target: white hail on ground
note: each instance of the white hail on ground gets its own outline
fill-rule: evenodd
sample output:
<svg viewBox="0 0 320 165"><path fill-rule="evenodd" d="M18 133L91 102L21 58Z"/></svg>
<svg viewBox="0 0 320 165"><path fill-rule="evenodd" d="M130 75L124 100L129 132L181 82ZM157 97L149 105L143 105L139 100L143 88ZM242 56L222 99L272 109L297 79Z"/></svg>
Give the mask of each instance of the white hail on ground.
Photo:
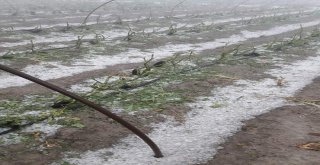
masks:
<svg viewBox="0 0 320 165"><path fill-rule="evenodd" d="M211 42L198 43L192 44L185 44L169 45L163 46L156 48L143 51L136 49L131 49L127 52L123 52L119 54L112 56L95 56L89 55L82 60L75 61L72 65L68 66L63 65L59 62L43 62L38 65L30 65L23 69L22 71L28 74L30 74L38 78L45 80L55 79L70 76L84 72L89 71L106 68L106 67L119 64L132 63L143 62L143 58L147 58L154 54L155 59L159 59L168 57L172 56L175 52L179 52L188 51L192 50L196 52L213 49L224 46L227 42L230 45L239 43L245 41L249 39L258 38L264 36L269 36L276 35L287 32L299 29L301 26L306 27L311 27L320 24L320 20L316 20L314 21L302 23L285 25L274 27L270 29L257 31L255 32L243 31L239 34L233 35L227 38L223 38L217 39ZM5 88L17 86L23 86L31 83L31 82L22 78L5 73L1 72L0 75L0 89Z"/></svg>
<svg viewBox="0 0 320 165"><path fill-rule="evenodd" d="M318 56L310 57L305 60L297 62L287 65L283 64L279 65L280 68L269 70L267 73L275 77L282 77L287 81L284 86L277 86L276 80L267 78L259 81L241 80L230 86L214 89L211 97L199 97L197 102L189 104L192 110L187 116L186 122L182 125L176 126L174 122L168 122L157 125L149 135L160 147L164 153L165 158L156 159L148 146L135 136L130 136L124 139L118 144L111 148L103 149L96 151L88 151L84 153L78 158L69 158L67 157L63 160L79 165L85 165L89 164L94 165L138 165L167 165L194 164L204 162L216 154L218 146L223 143L227 137L231 136L240 129L243 124L242 122L286 104L286 97L291 97L298 91L312 82L312 80L320 75L320 52ZM222 105L217 108L216 104Z"/></svg>

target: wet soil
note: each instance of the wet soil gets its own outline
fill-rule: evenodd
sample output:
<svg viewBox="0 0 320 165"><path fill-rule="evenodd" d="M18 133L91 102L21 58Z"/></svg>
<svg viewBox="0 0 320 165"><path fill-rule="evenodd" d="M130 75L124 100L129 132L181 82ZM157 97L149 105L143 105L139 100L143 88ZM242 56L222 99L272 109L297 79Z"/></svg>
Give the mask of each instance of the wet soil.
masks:
<svg viewBox="0 0 320 165"><path fill-rule="evenodd" d="M95 150L109 147L117 143L119 139L126 137L132 133L115 122L93 111L87 109L74 112L76 118L78 116L86 127L82 129L76 128L70 128L66 127L58 130L57 134L43 141L38 140L28 143L22 143L14 145L10 145L5 147L0 147L0 164L9 165L26 165L32 164L39 165L51 163L62 159L65 153L70 152L80 153L89 150ZM244 79L248 78L256 80L267 77L262 71L272 66L264 67L254 67L244 64L231 65L227 64L218 64L212 68L226 77L212 77L199 80L192 80L182 83L169 85L165 90L179 90L184 91L186 97L192 99L199 96L205 96L210 94L210 89L219 86L223 86L230 85L235 79ZM144 132L148 132L152 130L151 124L165 121L167 116L173 117L176 120L181 123L185 120L185 115L190 109L183 105L170 105L160 110L144 111L131 114L124 113L118 114L127 120L143 130ZM143 64L126 64L122 65L118 65L95 71L85 72L75 76L50 81L62 87L67 87L72 84L75 84L87 79L107 75L111 75L128 74L124 71L137 67ZM28 94L44 94L48 93L48 89L40 88L36 84L31 84L23 87L14 87L0 90L0 98L18 98ZM285 114L279 114L279 118L282 115L290 116ZM313 89L311 92L315 92ZM259 136L265 136L264 134ZM227 157L225 160L229 160Z"/></svg>
<svg viewBox="0 0 320 165"><path fill-rule="evenodd" d="M316 107L308 105L289 105L274 110L269 113L260 116L255 119L246 122L241 132L230 138L227 142L214 158L205 165L220 164L316 164L320 161L319 152L306 150L298 148L297 145L312 142L320 141L320 136L309 135L312 133L320 133L320 110ZM0 154L0 164L7 165L33 164L38 165L47 164L55 161L63 157L62 153L68 151L83 152L89 150L94 150L111 146L117 143L119 139L132 134L120 125L94 111L87 111L80 111L76 116L81 118L86 127L84 129L72 128L63 128L59 130L57 134L43 142L37 142L30 146L23 144L12 145L7 147L1 147ZM139 112L132 115L124 114L119 114L145 132L149 132L152 128L148 125L152 123L162 122L166 120L162 115L172 116L179 122L184 122L184 114L190 110L182 106L168 106L165 110L157 111ZM171 86L168 88L190 89L194 89L193 96L198 95L206 95L208 90L203 90L221 84L227 85L226 81L210 80L204 81L194 81ZM320 77L300 92L294 97L298 100L320 100L320 95L318 95L320 87ZM44 150L40 151L34 146L44 146Z"/></svg>
<svg viewBox="0 0 320 165"><path fill-rule="evenodd" d="M229 138L226 143L222 145L222 149L218 151L217 155L211 160L203 165L251 165L277 165L281 164L300 165L318 165L320 161L320 151L307 150L297 147L299 145L311 142L320 142L320 136L316 136L320 134L320 108L315 106L302 104L300 105L290 105L278 108L273 110L269 113L259 116L256 118L245 122L245 124L240 132ZM306 87L294 97L297 100L320 100L320 78L316 78L312 84Z"/></svg>
<svg viewBox="0 0 320 165"><path fill-rule="evenodd" d="M87 110L78 113L75 117L79 117L85 126L83 129L77 128L69 128L67 127L59 129L57 133L53 136L43 141L35 139L31 144L23 143L4 147L0 147L0 165L43 165L52 163L63 158L64 154L67 152L84 152L88 150L95 150L110 147L121 139L131 134L131 132L121 125L106 117L99 113ZM185 107L168 107L165 112L161 113L157 111L151 111L139 112L132 115L124 114L118 114L126 120L142 130L142 131L147 133L153 129L149 126L153 123L163 122L167 119L163 115L172 116L179 120L183 120L184 115L189 109Z"/></svg>
<svg viewBox="0 0 320 165"><path fill-rule="evenodd" d="M297 149L295 146L313 139L307 135L310 132L320 132L315 128L320 128L319 123L319 114L314 107L302 105L300 106L286 106L273 111L269 114L263 115L254 120L260 121L248 121L247 124L240 133L247 135L235 142L235 148L231 148L223 154L224 149L208 164L250 164L251 160L257 162L251 164L260 164L263 156L272 164L273 158L267 154L281 151L289 155L283 155L279 154L278 158L284 161L287 157L303 151L306 155L314 155L319 153ZM86 109L75 113L75 117L79 117L86 127L82 129L76 128L63 128L58 130L57 134L43 141L34 141L31 143L23 143L4 147L0 147L0 165L38 165L47 164L60 160L66 152L81 152L109 147L117 143L119 139L124 138L132 133L115 122L93 111ZM184 116L190 109L182 105L169 105L165 108L160 110L145 111L132 114L123 113L119 114L127 120L143 130L144 132L148 132L152 130L151 124L165 121L167 116L172 117L180 123L184 122ZM168 86L167 90L181 89L186 92L191 99L198 96L205 96L209 94L211 89L217 86L225 86L232 83L233 79L223 78L216 77L199 81L191 81L175 85ZM49 81L64 88L88 79L108 75L114 75L125 74L124 71L132 69L143 64L124 64L109 67L105 69L86 72L72 76ZM266 68L251 67L247 65L218 65L215 69L225 75L241 79L257 79L264 78L267 76L263 72ZM25 95L40 94L46 94L50 92L46 89L42 88L35 84L31 84L23 87L16 87L0 89L0 99L20 98ZM275 40L274 36L249 40L245 45L249 46L253 43L257 44ZM297 134L302 138L295 139L294 144L288 143L286 139ZM311 89L305 96L309 96L312 98L316 98L316 90ZM284 152L276 142L281 138L282 145L289 147ZM278 35L278 37L292 36L296 31ZM291 130L298 122L301 125L298 130ZM239 151L232 158L230 155L231 151ZM247 141L248 135L256 136ZM285 137L282 132L290 130ZM220 154L227 155L219 159ZM294 153L290 153L292 150L298 150ZM239 150L247 147L248 150ZM311 161L317 160L314 156ZM224 150L228 149L227 143ZM277 138L271 138L274 134ZM230 139L236 138L238 134ZM320 80L316 81L319 85ZM267 139L271 141L266 143ZM262 154L262 151L268 152ZM245 159L241 161L240 157ZM209 53L213 53L211 49ZM271 145L271 149L267 148Z"/></svg>
<svg viewBox="0 0 320 165"><path fill-rule="evenodd" d="M7 165L42 165L51 163L62 159L67 152L74 152L79 153L87 151L110 147L115 144L121 139L132 134L132 133L119 124L99 113L86 109L75 113L74 117L79 117L85 126L83 129L66 127L59 129L55 135L43 141L38 140L36 139L28 144L29 143L23 143L0 147L0 164ZM144 132L150 132L152 129L151 125L155 123L160 123L165 121L169 118L172 118L177 121L177 124L185 122L185 114L191 109L183 104L179 105L168 105L162 109L149 111L144 111L132 113L122 113L118 114L126 120L142 130ZM186 89L193 89L189 92L185 91L190 99L198 96L202 96L210 94L209 89L219 86L225 86L231 84L233 80L221 78L213 78L201 81L193 81L169 86L166 90L175 89L185 90ZM39 150L40 146L43 148Z"/></svg>

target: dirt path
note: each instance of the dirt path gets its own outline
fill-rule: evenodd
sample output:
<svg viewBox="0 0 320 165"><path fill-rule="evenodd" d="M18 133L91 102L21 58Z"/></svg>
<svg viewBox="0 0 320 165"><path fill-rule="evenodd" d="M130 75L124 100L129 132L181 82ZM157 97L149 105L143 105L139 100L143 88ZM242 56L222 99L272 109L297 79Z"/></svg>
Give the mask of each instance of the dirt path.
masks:
<svg viewBox="0 0 320 165"><path fill-rule="evenodd" d="M285 164L306 165L318 165L320 161L320 151L305 150L297 147L298 145L310 142L320 142L320 136L318 136L320 132L320 111L319 107L308 105L290 105L275 109L269 113L260 116L246 122L241 131L229 139L222 147L223 147L213 159L204 165L215 165L234 164L273 165ZM300 92L296 94L295 99L298 100L320 100L320 78L317 78L313 83L306 87Z"/></svg>

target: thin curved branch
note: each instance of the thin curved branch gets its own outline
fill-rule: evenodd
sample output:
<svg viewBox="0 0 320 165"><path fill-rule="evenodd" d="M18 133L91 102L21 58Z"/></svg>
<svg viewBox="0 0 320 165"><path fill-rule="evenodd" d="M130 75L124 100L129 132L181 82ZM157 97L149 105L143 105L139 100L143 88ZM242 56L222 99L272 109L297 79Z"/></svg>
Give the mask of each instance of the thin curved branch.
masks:
<svg viewBox="0 0 320 165"><path fill-rule="evenodd" d="M181 1L174 6L171 10L170 16L173 17L173 13L175 9L186 1L188 0L183 0Z"/></svg>
<svg viewBox="0 0 320 165"><path fill-rule="evenodd" d="M95 11L104 6L116 0L111 0L109 1L108 1L102 4L90 12L86 17L82 23L82 25L85 25L86 24L88 19Z"/></svg>

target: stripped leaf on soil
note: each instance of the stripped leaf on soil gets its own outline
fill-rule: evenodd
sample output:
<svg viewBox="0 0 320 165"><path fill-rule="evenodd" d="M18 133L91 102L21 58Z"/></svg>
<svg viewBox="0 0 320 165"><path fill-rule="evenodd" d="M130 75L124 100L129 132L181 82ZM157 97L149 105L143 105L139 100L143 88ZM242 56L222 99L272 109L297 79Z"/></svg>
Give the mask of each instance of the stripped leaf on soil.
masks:
<svg viewBox="0 0 320 165"><path fill-rule="evenodd" d="M320 142L311 142L309 143L298 145L299 148L309 150L320 151Z"/></svg>

